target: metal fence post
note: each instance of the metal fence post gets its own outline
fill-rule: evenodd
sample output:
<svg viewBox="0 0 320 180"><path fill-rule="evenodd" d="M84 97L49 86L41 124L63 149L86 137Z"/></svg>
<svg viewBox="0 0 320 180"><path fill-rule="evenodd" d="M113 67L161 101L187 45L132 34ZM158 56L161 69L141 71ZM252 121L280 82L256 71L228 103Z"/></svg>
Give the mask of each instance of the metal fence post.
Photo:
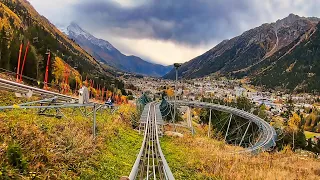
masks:
<svg viewBox="0 0 320 180"><path fill-rule="evenodd" d="M97 137L96 136L96 104L94 104L93 107L93 138Z"/></svg>
<svg viewBox="0 0 320 180"><path fill-rule="evenodd" d="M209 120L208 131L208 137L210 138L211 125L212 115L212 109L210 108Z"/></svg>

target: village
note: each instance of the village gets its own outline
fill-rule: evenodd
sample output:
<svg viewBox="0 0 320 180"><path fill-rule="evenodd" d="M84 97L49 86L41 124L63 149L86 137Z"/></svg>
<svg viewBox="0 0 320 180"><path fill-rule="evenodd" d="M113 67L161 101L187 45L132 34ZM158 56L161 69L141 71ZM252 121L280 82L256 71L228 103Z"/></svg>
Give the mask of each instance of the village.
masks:
<svg viewBox="0 0 320 180"><path fill-rule="evenodd" d="M311 138L314 144L316 144L320 138L320 127L318 124L320 117L318 113L320 109L320 96L306 93L294 94L289 94L291 93L272 90L266 90L261 87L255 87L245 80L240 80L216 79L208 77L189 80L180 80L176 82L172 80L148 77L136 77L130 76L128 77L122 77L122 80L130 87L129 91L132 91L135 97L140 97L142 93L147 92L151 94L158 94L159 98L163 92L169 93L169 98L174 99L174 93L175 85L177 85L177 99L182 100L197 101L201 101L205 98L222 100L227 103L234 101L240 97L244 97L248 99L257 107L263 106L266 114L272 123L276 126L282 127L283 125L287 123L290 118L286 113L289 111L292 112L292 116L298 113L301 118L308 122L304 125L305 134L307 139ZM132 87L136 87L133 90Z"/></svg>

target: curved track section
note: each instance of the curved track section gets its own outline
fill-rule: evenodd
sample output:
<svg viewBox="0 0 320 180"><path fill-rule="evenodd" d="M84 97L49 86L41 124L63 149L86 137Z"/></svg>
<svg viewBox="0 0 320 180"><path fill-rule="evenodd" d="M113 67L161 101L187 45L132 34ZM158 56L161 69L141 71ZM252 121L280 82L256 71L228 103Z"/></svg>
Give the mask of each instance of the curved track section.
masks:
<svg viewBox="0 0 320 180"><path fill-rule="evenodd" d="M234 108L226 106L221 105L202 102L177 101L176 100L177 105L181 106L185 106L203 108L215 110L224 112L232 114L238 116L247 120L251 123L253 123L258 126L261 131L261 134L259 140L254 144L250 147L244 150L238 152L244 152L250 152L254 153L264 151L269 149L275 146L276 145L277 135L275 129L269 124L265 121L259 117L248 112ZM171 103L175 103L172 101L168 102Z"/></svg>
<svg viewBox="0 0 320 180"><path fill-rule="evenodd" d="M159 107L156 103L152 102L152 103L147 104L144 108L141 118L141 123L144 129L144 137L142 145L139 153L136 160L129 177L130 180L141 179L157 179L174 180L172 173L167 163L160 146L158 121L162 121L157 113L160 112Z"/></svg>

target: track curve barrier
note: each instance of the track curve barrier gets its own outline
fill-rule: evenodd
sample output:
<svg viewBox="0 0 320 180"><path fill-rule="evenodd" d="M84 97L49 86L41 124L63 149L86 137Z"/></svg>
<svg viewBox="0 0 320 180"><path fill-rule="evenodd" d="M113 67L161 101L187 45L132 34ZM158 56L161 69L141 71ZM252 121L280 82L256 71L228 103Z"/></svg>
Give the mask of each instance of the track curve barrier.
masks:
<svg viewBox="0 0 320 180"><path fill-rule="evenodd" d="M253 153L257 153L259 152L268 150L272 148L276 145L277 135L277 134L274 128L269 124L265 121L259 117L248 112L231 107L215 104L203 102L178 101L175 103L179 106L186 106L193 107L210 109L223 112L229 113L240 117L244 119L249 121L250 123L254 123L261 131L261 135L260 133L261 138L254 144L250 147L243 150L239 151L239 153L247 153L245 152ZM171 101L168 101L169 104L173 104L175 102Z"/></svg>

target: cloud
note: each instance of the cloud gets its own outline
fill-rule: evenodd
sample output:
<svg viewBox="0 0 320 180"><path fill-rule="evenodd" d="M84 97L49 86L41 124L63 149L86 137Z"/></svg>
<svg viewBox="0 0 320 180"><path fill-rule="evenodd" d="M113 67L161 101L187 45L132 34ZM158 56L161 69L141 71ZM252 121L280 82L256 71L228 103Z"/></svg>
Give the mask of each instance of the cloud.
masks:
<svg viewBox="0 0 320 180"><path fill-rule="evenodd" d="M245 14L247 19L253 17L246 12L252 12L249 0L218 0L214 1L210 0L200 0L196 1L192 0L152 0L146 1L138 6L130 7L124 7L114 1L108 0L100 0L96 1L86 0L82 0L73 7L80 21L88 21L92 27L99 28L109 28L117 35L121 35L130 38L147 38L173 41L177 43L193 44L208 43L216 38L221 39L232 34L239 32L239 26L240 22L237 18L237 14Z"/></svg>
<svg viewBox="0 0 320 180"><path fill-rule="evenodd" d="M128 55L135 55L140 57L146 60L150 60L151 62L158 63L165 65L171 65L174 63L182 63L195 57L200 55L211 48L212 46L201 45L195 46L185 45L174 43L170 41L157 40L145 39L133 39L122 37L112 37L108 39L113 45L117 47L121 47L121 51L126 53ZM99 37L103 37L103 34L99 35Z"/></svg>
<svg viewBox="0 0 320 180"><path fill-rule="evenodd" d="M59 23L66 24L64 23L69 23L73 20L71 19L77 19L72 15L74 15L71 11L76 2L79 2L76 0L49 0L51 1L45 0L28 0L36 9L41 15L43 15L51 21L56 24Z"/></svg>
<svg viewBox="0 0 320 180"><path fill-rule="evenodd" d="M319 0L269 0L265 1L257 0L183 0L147 0L141 1L134 6L133 0L124 0L120 1L112 0L80 0L74 7L76 13L81 20L90 22L92 27L99 28L111 28L113 33L130 38L147 38L173 41L177 43L193 44L210 43L215 40L222 40L239 34L247 28L260 25L261 23L273 21L286 16L292 12L301 15L317 14L320 2ZM128 7L122 4L132 4Z"/></svg>
<svg viewBox="0 0 320 180"><path fill-rule="evenodd" d="M263 1L259 0L53 0L49 1L39 0L30 0L39 12L55 23L68 23L74 20L91 33L96 36L107 40L122 52L128 55L136 55L163 64L168 64L172 62L185 62L203 53L213 47L222 40L234 37L252 28L259 26L263 23L273 22L277 20L285 17L292 13L302 16L315 16L320 17L320 0L267 0Z"/></svg>

